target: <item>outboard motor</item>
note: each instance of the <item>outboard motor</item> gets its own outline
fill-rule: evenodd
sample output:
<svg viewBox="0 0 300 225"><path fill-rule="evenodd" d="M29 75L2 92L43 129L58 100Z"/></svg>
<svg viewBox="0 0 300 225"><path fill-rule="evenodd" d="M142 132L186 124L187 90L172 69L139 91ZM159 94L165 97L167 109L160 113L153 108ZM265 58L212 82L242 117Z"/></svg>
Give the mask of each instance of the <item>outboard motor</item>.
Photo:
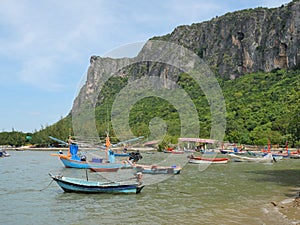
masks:
<svg viewBox="0 0 300 225"><path fill-rule="evenodd" d="M131 152L129 156L129 160L133 160L131 161L134 162L134 163L139 161L139 160L143 158L139 151L135 152Z"/></svg>
<svg viewBox="0 0 300 225"><path fill-rule="evenodd" d="M86 161L86 156L84 155L83 154L80 158L81 161Z"/></svg>

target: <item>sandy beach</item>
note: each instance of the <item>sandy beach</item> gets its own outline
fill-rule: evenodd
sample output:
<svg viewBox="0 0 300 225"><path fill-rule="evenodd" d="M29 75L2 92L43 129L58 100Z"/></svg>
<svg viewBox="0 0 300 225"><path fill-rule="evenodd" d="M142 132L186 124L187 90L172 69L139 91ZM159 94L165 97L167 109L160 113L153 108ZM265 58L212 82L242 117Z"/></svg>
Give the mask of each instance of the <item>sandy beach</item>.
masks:
<svg viewBox="0 0 300 225"><path fill-rule="evenodd" d="M297 194L295 197L288 198L279 202L270 202L270 208L269 206L270 213L274 219L275 224L290 224L296 225L300 224L300 188L296 188L298 189Z"/></svg>

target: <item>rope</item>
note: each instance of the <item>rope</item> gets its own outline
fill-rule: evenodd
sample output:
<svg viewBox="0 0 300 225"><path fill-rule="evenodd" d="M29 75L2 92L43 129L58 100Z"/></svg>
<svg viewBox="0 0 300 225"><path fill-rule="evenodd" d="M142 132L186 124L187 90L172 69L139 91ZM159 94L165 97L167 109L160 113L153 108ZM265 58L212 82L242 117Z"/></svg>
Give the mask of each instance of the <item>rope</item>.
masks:
<svg viewBox="0 0 300 225"><path fill-rule="evenodd" d="M40 191L42 191L46 189L51 185L54 180L52 179L50 183L44 188L39 190Z"/></svg>

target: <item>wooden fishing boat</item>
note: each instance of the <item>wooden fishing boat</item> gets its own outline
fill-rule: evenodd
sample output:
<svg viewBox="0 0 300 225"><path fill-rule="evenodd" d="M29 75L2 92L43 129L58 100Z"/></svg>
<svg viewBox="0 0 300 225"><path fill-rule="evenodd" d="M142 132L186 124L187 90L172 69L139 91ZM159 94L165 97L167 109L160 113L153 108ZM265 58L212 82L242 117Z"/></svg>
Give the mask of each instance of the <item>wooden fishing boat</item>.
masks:
<svg viewBox="0 0 300 225"><path fill-rule="evenodd" d="M99 167L101 168L90 167L92 168L88 168L93 172L116 172L120 169L118 167L114 168L107 168Z"/></svg>
<svg viewBox="0 0 300 225"><path fill-rule="evenodd" d="M300 159L300 154L291 154L290 157L292 159Z"/></svg>
<svg viewBox="0 0 300 225"><path fill-rule="evenodd" d="M87 179L82 179L60 176L54 176L51 174L49 174L54 181L66 192L92 193L133 193L137 194L140 193L144 186L142 183L141 178L141 174L137 174L136 181L120 181L116 182L114 181L106 182L94 181L90 181Z"/></svg>
<svg viewBox="0 0 300 225"><path fill-rule="evenodd" d="M166 153L172 153L174 150L174 148L166 148L166 150L165 148L163 152Z"/></svg>
<svg viewBox="0 0 300 225"><path fill-rule="evenodd" d="M237 155L231 153L227 155L231 157L233 161L240 162L250 162L267 163L271 163L275 161L271 153L269 153L266 155L262 157L249 157L245 156Z"/></svg>
<svg viewBox="0 0 300 225"><path fill-rule="evenodd" d="M289 158L290 156L290 154L286 153L272 153L272 156L275 157ZM267 155L268 154L263 154L263 156Z"/></svg>
<svg viewBox="0 0 300 225"><path fill-rule="evenodd" d="M141 172L145 174L179 174L182 168L179 166L166 166L148 165L134 164L133 167L137 172Z"/></svg>
<svg viewBox="0 0 300 225"><path fill-rule="evenodd" d="M118 157L128 157L131 155L128 153L115 153L115 156Z"/></svg>
<svg viewBox="0 0 300 225"><path fill-rule="evenodd" d="M180 150L172 148L168 148L163 151L165 153L178 154L182 154L186 153L182 150Z"/></svg>
<svg viewBox="0 0 300 225"><path fill-rule="evenodd" d="M225 164L227 163L229 159L227 158L212 158L200 157L196 157L192 155L189 158L189 163L200 164L206 163L217 164Z"/></svg>
<svg viewBox="0 0 300 225"><path fill-rule="evenodd" d="M97 169L100 171L102 169L104 170L124 168L131 168L131 165L127 163L126 162L126 161L118 163L104 162L100 163L96 163L91 161L87 162L87 161L74 160L67 158L60 157L60 159L66 168L88 169L90 169L92 168L96 170Z"/></svg>
<svg viewBox="0 0 300 225"><path fill-rule="evenodd" d="M181 150L175 150L170 153L172 154L184 154L185 152Z"/></svg>
<svg viewBox="0 0 300 225"><path fill-rule="evenodd" d="M110 149L109 150L110 145L110 141L108 136L107 135L106 144L106 150L107 160L103 161L103 159L101 158L93 158L92 161L87 161L86 157L84 156L80 156L77 154L78 150L78 145L73 143L67 143L55 138L51 137L53 139L65 144L69 146L69 149L67 155L59 153L60 154L50 154L53 156L58 156L61 161L64 165L65 167L70 168L85 169L89 169L91 168L96 169L99 171L104 170L102 171L109 170L115 170L119 168L131 168L130 164L126 163L126 161L122 162L118 162L115 160L115 156L114 152Z"/></svg>
<svg viewBox="0 0 300 225"><path fill-rule="evenodd" d="M70 156L62 154L52 154L52 156L58 156L61 161L66 168L88 169L93 168L93 169L97 169L100 171L101 169L105 170L109 170L123 168L131 168L130 164L126 163L126 161L122 162L116 162L114 158L113 154L114 153L109 151L109 158L108 162L103 162L102 158L101 160L92 159L92 161L86 161L86 159L79 158L78 156L73 154L74 155Z"/></svg>
<svg viewBox="0 0 300 225"><path fill-rule="evenodd" d="M241 155L248 154L248 153L249 152L245 151L240 150L240 151L228 149L219 149L219 151L223 154L228 154L232 153Z"/></svg>
<svg viewBox="0 0 300 225"><path fill-rule="evenodd" d="M182 167L174 165L175 166L164 166L152 165L148 165L136 164L135 162L127 161L132 167L134 169L138 172L141 172L147 174L179 174L182 168Z"/></svg>

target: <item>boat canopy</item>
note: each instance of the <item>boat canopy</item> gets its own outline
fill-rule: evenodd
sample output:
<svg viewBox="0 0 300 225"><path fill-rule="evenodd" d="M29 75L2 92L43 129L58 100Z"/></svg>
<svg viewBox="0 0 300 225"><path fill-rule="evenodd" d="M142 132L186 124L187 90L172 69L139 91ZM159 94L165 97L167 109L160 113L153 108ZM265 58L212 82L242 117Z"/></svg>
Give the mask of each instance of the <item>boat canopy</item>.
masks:
<svg viewBox="0 0 300 225"><path fill-rule="evenodd" d="M71 144L69 148L70 148L71 158L73 160L80 160L80 159L77 154L78 150L78 145L76 144Z"/></svg>
<svg viewBox="0 0 300 225"><path fill-rule="evenodd" d="M193 138L180 138L177 140L182 141L194 142L203 143L208 143L212 144L217 142L217 140L209 139Z"/></svg>
<svg viewBox="0 0 300 225"><path fill-rule="evenodd" d="M115 163L115 156L113 151L109 149L108 152L108 159L110 163Z"/></svg>

